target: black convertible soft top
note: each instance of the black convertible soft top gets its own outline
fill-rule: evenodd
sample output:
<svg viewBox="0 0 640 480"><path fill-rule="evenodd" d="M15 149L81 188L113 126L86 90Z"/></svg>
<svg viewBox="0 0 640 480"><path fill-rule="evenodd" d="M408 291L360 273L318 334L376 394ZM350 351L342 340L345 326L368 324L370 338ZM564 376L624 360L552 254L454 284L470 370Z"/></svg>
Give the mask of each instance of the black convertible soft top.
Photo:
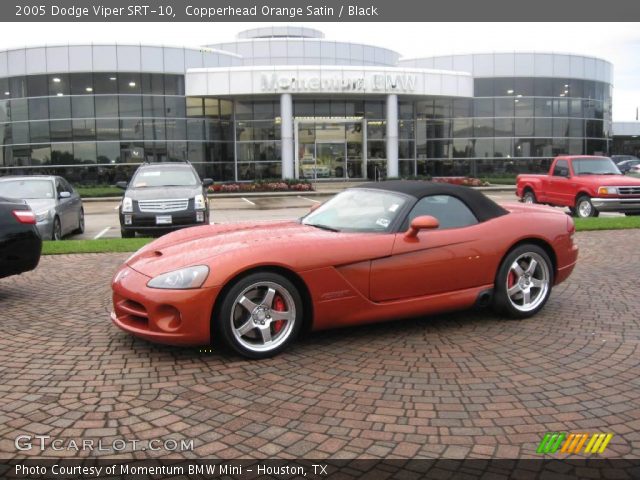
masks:
<svg viewBox="0 0 640 480"><path fill-rule="evenodd" d="M416 180L389 180L391 181L371 182L358 185L352 188L358 188L375 189L396 192L411 196L418 200L426 196L439 195L448 195L456 197L466 204L472 211L478 220L481 222L507 214L509 212L480 192L470 187Z"/></svg>

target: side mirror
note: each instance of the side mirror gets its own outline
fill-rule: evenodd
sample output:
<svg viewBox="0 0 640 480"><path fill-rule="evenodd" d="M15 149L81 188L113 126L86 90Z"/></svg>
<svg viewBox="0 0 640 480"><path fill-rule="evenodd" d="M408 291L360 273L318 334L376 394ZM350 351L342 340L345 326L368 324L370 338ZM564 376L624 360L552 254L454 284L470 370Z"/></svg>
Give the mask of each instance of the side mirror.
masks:
<svg viewBox="0 0 640 480"><path fill-rule="evenodd" d="M67 191L63 191L59 193L59 198L62 199L70 198L71 197L71 193Z"/></svg>
<svg viewBox="0 0 640 480"><path fill-rule="evenodd" d="M121 189L126 190L128 185L128 182L124 181L120 181L116 183L116 187Z"/></svg>
<svg viewBox="0 0 640 480"><path fill-rule="evenodd" d="M213 179L209 178L204 178L202 181L202 185L205 187L211 186L214 182Z"/></svg>
<svg viewBox="0 0 640 480"><path fill-rule="evenodd" d="M435 217L426 215L424 216L418 216L412 220L410 226L405 235L406 238L416 238L419 232L419 231L429 229L437 229L439 226L439 221Z"/></svg>
<svg viewBox="0 0 640 480"><path fill-rule="evenodd" d="M311 213L318 209L322 204L323 203L316 203L310 207L309 213Z"/></svg>

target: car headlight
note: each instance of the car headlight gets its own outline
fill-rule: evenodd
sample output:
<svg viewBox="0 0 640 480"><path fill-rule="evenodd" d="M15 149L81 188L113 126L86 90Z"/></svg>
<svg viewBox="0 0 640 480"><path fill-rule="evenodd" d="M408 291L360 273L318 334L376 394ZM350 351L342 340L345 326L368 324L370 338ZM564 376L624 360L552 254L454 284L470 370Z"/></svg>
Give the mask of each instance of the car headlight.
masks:
<svg viewBox="0 0 640 480"><path fill-rule="evenodd" d="M206 201L204 195L200 194L199 194L195 196L194 201L195 209L204 210L206 207Z"/></svg>
<svg viewBox="0 0 640 480"><path fill-rule="evenodd" d="M208 266L201 265L199 266L194 266L166 273L155 277L148 282L147 286L151 288L168 289L193 289L200 288L208 276L209 270Z"/></svg>
<svg viewBox="0 0 640 480"><path fill-rule="evenodd" d="M618 190L617 187L608 187L601 186L598 190L598 194L601 195L614 195L618 194Z"/></svg>
<svg viewBox="0 0 640 480"><path fill-rule="evenodd" d="M44 221L48 219L49 217L49 211L47 210L39 213L36 213L36 222L39 223Z"/></svg>
<svg viewBox="0 0 640 480"><path fill-rule="evenodd" d="M133 212L133 203L132 199L128 197L124 197L122 201L122 212Z"/></svg>

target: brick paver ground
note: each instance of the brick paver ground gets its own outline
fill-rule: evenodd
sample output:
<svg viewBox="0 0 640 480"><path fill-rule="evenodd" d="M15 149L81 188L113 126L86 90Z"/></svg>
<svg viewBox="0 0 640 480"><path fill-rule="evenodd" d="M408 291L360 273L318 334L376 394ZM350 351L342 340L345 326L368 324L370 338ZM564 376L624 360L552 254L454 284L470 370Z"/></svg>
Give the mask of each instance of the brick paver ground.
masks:
<svg viewBox="0 0 640 480"><path fill-rule="evenodd" d="M544 311L526 321L503 320L488 312L467 312L314 334L296 344L290 351L267 361L248 361L231 355L155 345L130 337L110 323L110 278L125 254L44 257L36 271L0 281L0 457L99 455L142 458L153 456L242 458L291 457L323 458L488 457L535 457L536 446L546 431L614 432L606 457L638 457L640 453L640 230L577 234L582 256L572 278L554 290ZM194 439L194 450L170 453L164 450L87 451L39 449L17 453L13 440L20 434L51 436L64 442L103 438L103 447L116 439Z"/></svg>

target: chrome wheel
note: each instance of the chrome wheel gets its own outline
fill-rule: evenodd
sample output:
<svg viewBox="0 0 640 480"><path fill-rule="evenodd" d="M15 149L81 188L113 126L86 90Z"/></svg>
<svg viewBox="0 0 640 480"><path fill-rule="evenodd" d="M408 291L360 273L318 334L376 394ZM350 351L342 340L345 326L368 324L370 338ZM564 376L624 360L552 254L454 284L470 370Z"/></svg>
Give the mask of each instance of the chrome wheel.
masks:
<svg viewBox="0 0 640 480"><path fill-rule="evenodd" d="M296 319L296 308L294 300L290 292L280 284L269 281L261 281L252 284L245 288L236 298L231 309L230 319L232 332L235 339L241 346L252 352L269 352L279 347L288 340L294 328Z"/></svg>
<svg viewBox="0 0 640 480"><path fill-rule="evenodd" d="M536 203L535 196L532 192L528 191L523 195L523 202L526 204L532 204Z"/></svg>
<svg viewBox="0 0 640 480"><path fill-rule="evenodd" d="M54 241L58 241L62 239L62 230L60 221L57 216L54 220L53 228L52 233L52 240Z"/></svg>
<svg viewBox="0 0 640 480"><path fill-rule="evenodd" d="M590 217L592 214L593 207L591 203L588 199L584 199L579 202L577 210L578 214L579 217L583 218Z"/></svg>
<svg viewBox="0 0 640 480"><path fill-rule="evenodd" d="M542 256L534 252L527 252L518 256L510 266L506 279L506 287L507 297L512 307L521 312L529 312L536 309L545 301L550 285L550 274L548 264Z"/></svg>

